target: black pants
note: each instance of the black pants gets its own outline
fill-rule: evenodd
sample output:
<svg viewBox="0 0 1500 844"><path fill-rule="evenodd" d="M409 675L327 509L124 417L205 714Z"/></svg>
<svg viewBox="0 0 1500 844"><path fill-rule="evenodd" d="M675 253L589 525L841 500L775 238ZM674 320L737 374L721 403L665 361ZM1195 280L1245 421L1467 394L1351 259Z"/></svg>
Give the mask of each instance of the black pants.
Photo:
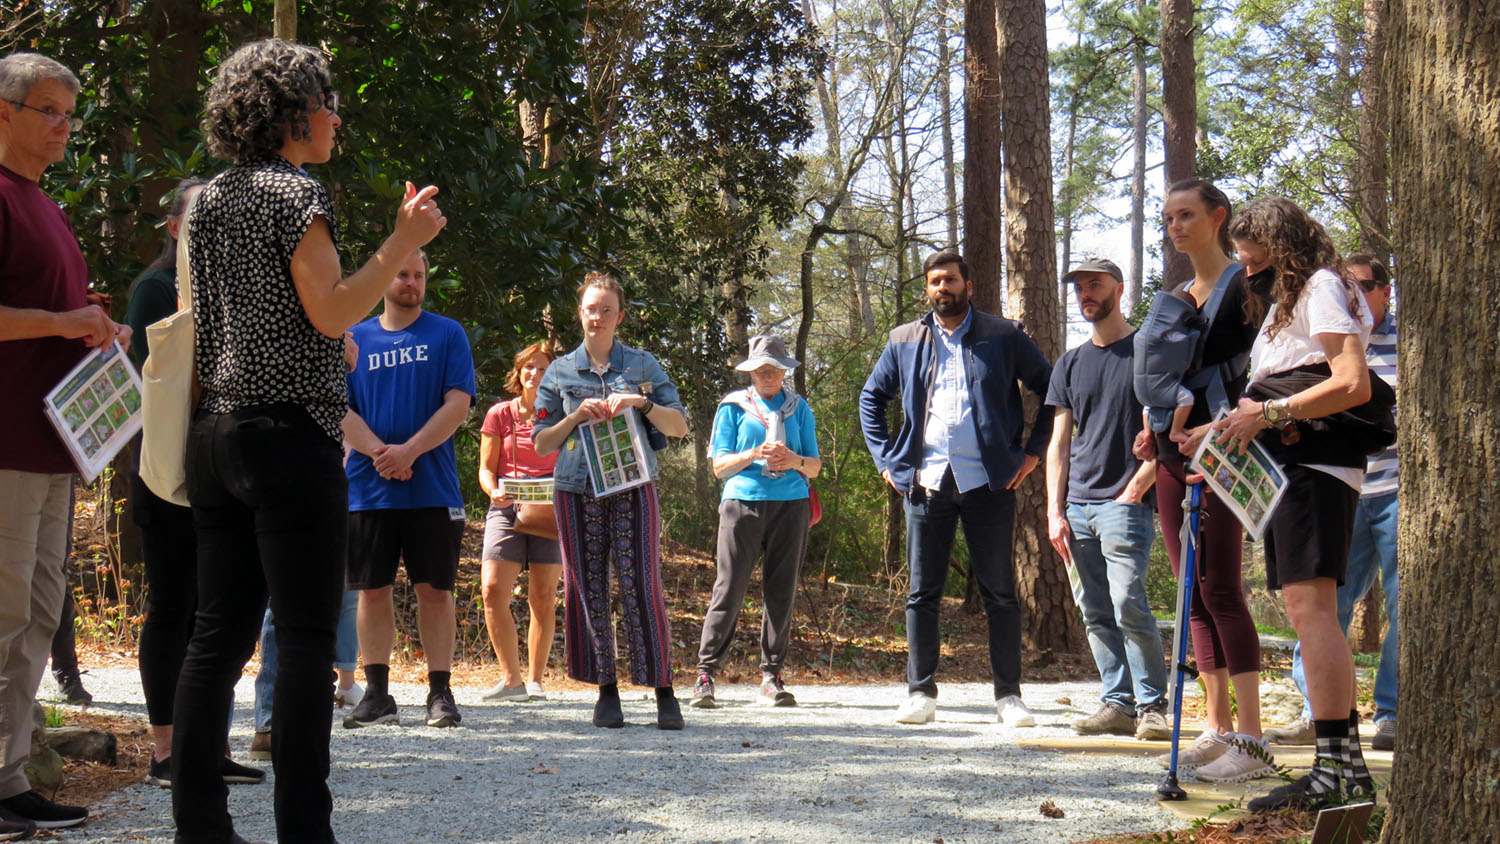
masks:
<svg viewBox="0 0 1500 844"><path fill-rule="evenodd" d="M176 691L173 753L173 808L179 844L230 842L233 833L225 786L218 774L228 734L224 714L231 702L234 686L254 648L268 599L277 621L279 653L272 722L276 823L280 844L332 843L331 796L327 787L335 635L343 586L348 488L339 444L322 431L299 405L267 405L221 414L197 413L187 443L188 488L198 540L198 602L194 628Z"/></svg>
<svg viewBox="0 0 1500 844"><path fill-rule="evenodd" d="M149 720L153 726L172 725L175 691L191 633L197 601L197 549L191 509L173 504L156 496L136 474L132 479L133 517L141 530L143 554L145 559L146 611L139 642L139 667Z"/></svg>
<svg viewBox="0 0 1500 844"><path fill-rule="evenodd" d="M940 651L939 611L958 525L962 523L988 624L989 649L995 698L1020 694L1021 665L1020 650L1021 614L1016 596L1012 555L1012 540L1016 503L1013 490L992 490L986 485L964 493L958 493L950 470L936 492L916 487L906 498L907 549L910 579L906 611L908 647L908 690L937 697L936 677Z"/></svg>
<svg viewBox="0 0 1500 844"><path fill-rule="evenodd" d="M75 633L76 608L74 594L71 586L66 586L59 623L51 644L51 671L59 680L68 675L78 674ZM71 564L73 527L76 493L76 485L70 489L67 536L68 545L64 555L65 564Z"/></svg>

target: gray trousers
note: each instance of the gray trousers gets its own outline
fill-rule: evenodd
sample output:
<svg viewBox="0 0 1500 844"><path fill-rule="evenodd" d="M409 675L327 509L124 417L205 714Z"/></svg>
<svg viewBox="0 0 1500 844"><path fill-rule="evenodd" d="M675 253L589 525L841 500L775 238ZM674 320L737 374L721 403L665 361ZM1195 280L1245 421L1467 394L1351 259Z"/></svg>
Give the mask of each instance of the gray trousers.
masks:
<svg viewBox="0 0 1500 844"><path fill-rule="evenodd" d="M713 673L720 668L732 642L734 630L756 562L764 557L761 645L761 668L764 673L781 673L790 641L792 613L800 569L805 552L811 510L808 498L786 501L750 501L730 499L720 502L717 559L717 576L703 626L698 670Z"/></svg>
<svg viewBox="0 0 1500 844"><path fill-rule="evenodd" d="M0 470L0 799L12 797L31 789L23 769L30 753L33 724L32 705L43 674L66 591L65 562L68 549L69 501L75 475Z"/></svg>

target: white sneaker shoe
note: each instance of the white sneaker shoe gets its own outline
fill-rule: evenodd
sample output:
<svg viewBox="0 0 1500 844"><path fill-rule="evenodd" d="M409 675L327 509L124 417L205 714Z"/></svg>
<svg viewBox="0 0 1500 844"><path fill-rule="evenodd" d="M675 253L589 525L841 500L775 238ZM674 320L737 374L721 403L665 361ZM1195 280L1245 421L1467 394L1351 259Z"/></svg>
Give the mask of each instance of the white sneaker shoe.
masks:
<svg viewBox="0 0 1500 844"><path fill-rule="evenodd" d="M547 695L540 682L526 682L525 687L530 700L535 701L542 701L547 700Z"/></svg>
<svg viewBox="0 0 1500 844"><path fill-rule="evenodd" d="M364 696L364 690L358 683L354 683L349 689L335 688L334 702L337 708L352 707L357 706Z"/></svg>
<svg viewBox="0 0 1500 844"><path fill-rule="evenodd" d="M899 708L895 719L897 723L908 724L923 724L932 722L935 718L936 699L918 691L910 695L906 701Z"/></svg>
<svg viewBox="0 0 1500 844"><path fill-rule="evenodd" d="M1190 772L1209 763L1228 752L1230 734L1220 734L1211 729L1205 729L1188 748L1178 750L1178 768L1180 772ZM1170 769L1170 752L1157 756L1157 762L1165 769Z"/></svg>
<svg viewBox="0 0 1500 844"><path fill-rule="evenodd" d="M1007 727L1034 727L1036 723L1032 713L1018 695L1009 695L996 700L996 708L998 721Z"/></svg>
<svg viewBox="0 0 1500 844"><path fill-rule="evenodd" d="M1258 739L1242 734L1230 734L1227 738L1227 750L1216 759L1196 769L1194 777L1200 781L1218 783L1238 783L1275 774L1274 759L1264 739Z"/></svg>
<svg viewBox="0 0 1500 844"><path fill-rule="evenodd" d="M482 695L482 699L488 701L513 702L527 702L530 698L526 685L522 684L507 687L503 681L488 689Z"/></svg>

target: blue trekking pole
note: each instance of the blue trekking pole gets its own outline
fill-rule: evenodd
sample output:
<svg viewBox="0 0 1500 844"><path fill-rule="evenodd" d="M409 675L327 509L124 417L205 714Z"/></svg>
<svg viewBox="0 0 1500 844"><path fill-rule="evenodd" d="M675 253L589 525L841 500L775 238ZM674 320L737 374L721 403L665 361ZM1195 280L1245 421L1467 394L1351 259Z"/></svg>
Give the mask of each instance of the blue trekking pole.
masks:
<svg viewBox="0 0 1500 844"><path fill-rule="evenodd" d="M1178 784L1178 747L1181 729L1183 684L1185 677L1198 678L1198 671L1187 663L1187 649L1189 641L1189 616L1197 572L1203 485L1202 481L1191 484L1183 502L1186 517L1183 526L1183 558L1178 585L1172 659L1174 670L1171 680L1170 696L1172 700L1173 719L1169 771L1157 791L1158 800L1185 801L1188 795Z"/></svg>

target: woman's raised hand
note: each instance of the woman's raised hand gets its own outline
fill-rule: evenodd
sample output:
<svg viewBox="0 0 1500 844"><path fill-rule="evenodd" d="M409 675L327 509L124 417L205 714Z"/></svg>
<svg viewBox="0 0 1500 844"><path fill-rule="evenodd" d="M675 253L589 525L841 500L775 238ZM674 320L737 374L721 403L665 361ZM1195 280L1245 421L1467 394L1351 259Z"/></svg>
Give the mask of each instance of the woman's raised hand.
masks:
<svg viewBox="0 0 1500 844"><path fill-rule="evenodd" d="M441 231L447 221L434 197L439 189L431 184L418 191L409 180L405 188L405 194L397 212L394 235L408 241L413 249L426 245Z"/></svg>

